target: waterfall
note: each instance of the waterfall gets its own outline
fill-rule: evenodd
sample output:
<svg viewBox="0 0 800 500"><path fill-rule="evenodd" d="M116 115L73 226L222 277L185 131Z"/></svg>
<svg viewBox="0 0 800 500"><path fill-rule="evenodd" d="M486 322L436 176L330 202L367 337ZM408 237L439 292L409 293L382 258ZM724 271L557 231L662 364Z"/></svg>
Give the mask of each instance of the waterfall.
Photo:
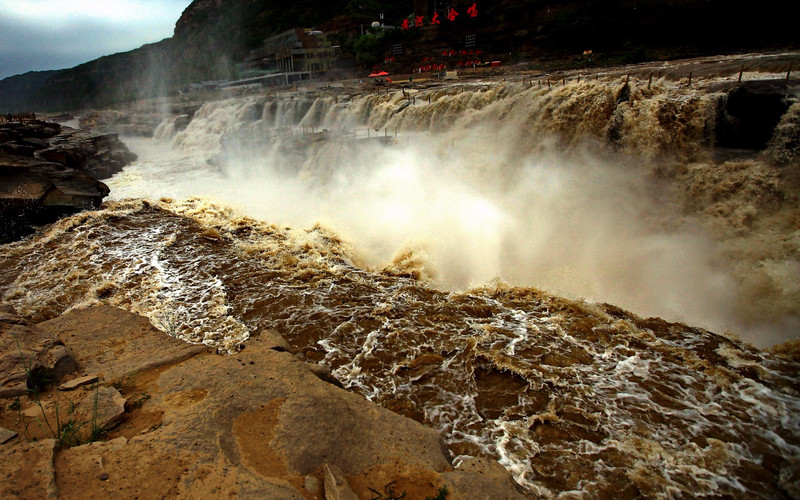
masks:
<svg viewBox="0 0 800 500"><path fill-rule="evenodd" d="M184 130L171 134L168 122L159 127L158 136L208 171L189 182L184 176L170 181L170 193L191 181L183 195L205 194L262 220L299 227L323 223L350 241L362 266L381 270L411 251L422 257L427 276L439 287L462 290L498 277L508 282L542 287L557 293L615 303L643 314L690 322L719 331L733 331L760 345L768 345L799 332L800 294L800 243L786 234L786 215L798 201L780 172L756 156L717 161L714 157L715 125L725 95L713 80L690 87L665 80L642 82L610 79L552 85L536 82L485 82L367 94L251 96L204 103ZM791 138L798 124L786 117L779 136ZM132 189L129 196L156 196Z"/></svg>

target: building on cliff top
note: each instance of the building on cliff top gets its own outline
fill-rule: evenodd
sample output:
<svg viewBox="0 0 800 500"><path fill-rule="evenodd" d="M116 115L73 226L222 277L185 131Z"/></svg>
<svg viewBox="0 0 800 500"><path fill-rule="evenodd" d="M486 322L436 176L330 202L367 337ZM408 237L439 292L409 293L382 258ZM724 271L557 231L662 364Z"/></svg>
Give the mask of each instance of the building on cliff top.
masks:
<svg viewBox="0 0 800 500"><path fill-rule="evenodd" d="M226 90L263 86L289 85L302 80L312 80L326 72L338 59L338 46L334 46L321 31L310 29L295 28L266 39L262 46L252 51L243 63L237 65L238 80L221 83L220 88Z"/></svg>
<svg viewBox="0 0 800 500"><path fill-rule="evenodd" d="M283 73L293 73L308 72L313 77L325 72L337 61L337 47L332 46L326 35L320 31L309 29L295 28L266 39L261 47L252 51L244 63L243 67L245 74L240 76L247 77L246 72Z"/></svg>

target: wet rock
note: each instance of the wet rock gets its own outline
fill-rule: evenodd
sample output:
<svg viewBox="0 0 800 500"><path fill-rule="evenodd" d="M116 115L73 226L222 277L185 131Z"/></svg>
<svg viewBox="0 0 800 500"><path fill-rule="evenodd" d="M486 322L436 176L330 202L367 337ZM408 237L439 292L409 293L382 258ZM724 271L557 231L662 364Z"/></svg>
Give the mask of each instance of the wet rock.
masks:
<svg viewBox="0 0 800 500"><path fill-rule="evenodd" d="M630 101L631 97L630 87L627 81L617 92L615 97L615 101L617 105L621 104L621 103Z"/></svg>
<svg viewBox="0 0 800 500"><path fill-rule="evenodd" d="M30 147L35 151L45 149L49 147L48 141L42 139L27 137L19 140L18 143L24 146Z"/></svg>
<svg viewBox="0 0 800 500"><path fill-rule="evenodd" d="M117 134L99 134L82 130L72 130L54 137L50 142L51 147L36 155L44 158L48 158L52 161L64 161L64 165L79 170L96 179L101 180L106 179L119 172L128 164L136 159L136 155L130 152L124 144L119 139Z"/></svg>
<svg viewBox="0 0 800 500"><path fill-rule="evenodd" d="M81 129L88 129L111 133L117 133L127 136L153 137L155 131L158 126L166 117L163 110L159 105L148 109L141 109L120 111L112 110L106 110L96 111L83 115L80 120ZM172 112L177 115L186 115L185 119L179 116L175 126L175 130L182 130L187 125L198 106L192 107L188 106L183 109L177 109Z"/></svg>
<svg viewBox="0 0 800 500"><path fill-rule="evenodd" d="M97 208L109 191L107 186L97 180L110 177L136 158L114 133L99 135L67 128L62 131L60 125L35 120L24 124L12 123L0 124L0 242L12 241L32 232L32 226L53 222L59 218L82 210Z"/></svg>
<svg viewBox="0 0 800 500"><path fill-rule="evenodd" d="M32 158L34 154L35 150L33 147L25 145L13 143L7 143L0 145L0 151L8 155L21 156L21 157Z"/></svg>
<svg viewBox="0 0 800 500"><path fill-rule="evenodd" d="M12 142L21 138L22 136L17 131L8 129L3 129L5 130L0 130L0 144L8 142Z"/></svg>
<svg viewBox="0 0 800 500"><path fill-rule="evenodd" d="M490 500L501 498L510 500L527 498L520 491L518 487L507 470L496 461L485 458L470 457L462 463L455 471L444 473L442 477L447 485L448 499Z"/></svg>
<svg viewBox="0 0 800 500"><path fill-rule="evenodd" d="M187 114L183 114L176 117L173 124L175 131L180 131L185 130L191 121L192 115Z"/></svg>
<svg viewBox="0 0 800 500"><path fill-rule="evenodd" d="M33 160L22 161L17 157L12 164L4 163L0 157L0 242L11 241L32 232L32 226L52 222L66 215L98 207L109 191L106 185L79 171L57 164Z"/></svg>
<svg viewBox="0 0 800 500"><path fill-rule="evenodd" d="M257 102L252 104L245 109L240 116L240 120L246 122L252 122L261 119L263 114L264 106L263 102Z"/></svg>
<svg viewBox="0 0 800 500"><path fill-rule="evenodd" d="M775 164L785 167L792 166L796 169L800 166L800 101L793 104L782 118L776 128L769 147L769 152Z"/></svg>
<svg viewBox="0 0 800 500"><path fill-rule="evenodd" d="M50 147L36 153L37 158L50 162L57 163L73 168L79 168L82 163L86 159L77 151L68 149L64 147Z"/></svg>
<svg viewBox="0 0 800 500"><path fill-rule="evenodd" d="M50 116L49 119L53 122L57 123L66 122L75 119L75 117L72 113L66 112L53 116Z"/></svg>
<svg viewBox="0 0 800 500"><path fill-rule="evenodd" d="M715 131L715 146L725 148L759 150L764 150L772 137L776 127L789 108L791 93L785 80L761 80L741 83L732 88L718 101Z"/></svg>
<svg viewBox="0 0 800 500"><path fill-rule="evenodd" d="M8 155L32 158L35 152L49 147L49 140L60 132L60 125L34 120L23 124L16 122L6 123L0 124L0 151Z"/></svg>
<svg viewBox="0 0 800 500"><path fill-rule="evenodd" d="M331 372L329 367L315 363L305 363L306 367L308 367L311 372L321 380L334 385L341 388L344 388L342 384Z"/></svg>
<svg viewBox="0 0 800 500"><path fill-rule="evenodd" d="M48 139L55 136L61 132L61 126L57 123L40 120L30 120L20 125L10 124L21 136L42 139Z"/></svg>

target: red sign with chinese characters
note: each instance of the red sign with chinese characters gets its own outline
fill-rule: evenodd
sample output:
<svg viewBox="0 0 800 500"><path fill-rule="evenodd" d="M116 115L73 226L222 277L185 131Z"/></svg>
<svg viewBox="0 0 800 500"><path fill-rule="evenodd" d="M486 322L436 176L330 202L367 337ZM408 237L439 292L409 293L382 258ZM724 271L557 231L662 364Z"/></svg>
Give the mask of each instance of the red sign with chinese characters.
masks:
<svg viewBox="0 0 800 500"><path fill-rule="evenodd" d="M401 29L407 30L412 26L412 22L414 27L420 27L425 26L426 20L425 16L418 16L414 14L413 21L410 21L408 18L404 19L401 24ZM446 14L446 18L453 23L460 14L454 8L450 8ZM478 13L477 3L472 3L467 9L467 14L472 18L477 17ZM432 18L428 22L429 26L441 25L440 13L435 11Z"/></svg>

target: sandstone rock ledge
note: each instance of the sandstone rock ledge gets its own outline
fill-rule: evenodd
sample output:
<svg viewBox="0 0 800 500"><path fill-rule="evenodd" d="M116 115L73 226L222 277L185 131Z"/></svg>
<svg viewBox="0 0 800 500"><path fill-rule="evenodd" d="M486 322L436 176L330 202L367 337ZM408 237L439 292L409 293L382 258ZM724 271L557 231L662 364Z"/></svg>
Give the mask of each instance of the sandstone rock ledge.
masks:
<svg viewBox="0 0 800 500"><path fill-rule="evenodd" d="M11 241L31 232L30 226L53 222L60 217L86 209L97 208L110 190L100 180L110 177L136 158L118 138L117 134L100 134L63 127L56 123L34 120L23 122L0 123L0 242Z"/></svg>
<svg viewBox="0 0 800 500"><path fill-rule="evenodd" d="M446 485L448 499L524 498L503 468L487 459L474 459L455 470L437 432L373 404L322 379L284 349L285 342L275 331L254 336L237 356L219 356L200 346L186 344L157 331L145 318L106 306L74 311L38 325L28 324L8 306L0 306L0 391L0 426L18 434L0 447L0 498L96 498L233 497L283 499L372 499L377 492L392 491L409 499L433 497ZM81 418L110 411L119 392L125 401L120 418L103 423L107 428L102 440L70 447L54 438L41 423L47 414L52 422L56 411L74 410ZM36 404L24 385L32 368L49 377L49 385ZM100 385L65 384L68 393L53 389L59 382L99 375Z"/></svg>

